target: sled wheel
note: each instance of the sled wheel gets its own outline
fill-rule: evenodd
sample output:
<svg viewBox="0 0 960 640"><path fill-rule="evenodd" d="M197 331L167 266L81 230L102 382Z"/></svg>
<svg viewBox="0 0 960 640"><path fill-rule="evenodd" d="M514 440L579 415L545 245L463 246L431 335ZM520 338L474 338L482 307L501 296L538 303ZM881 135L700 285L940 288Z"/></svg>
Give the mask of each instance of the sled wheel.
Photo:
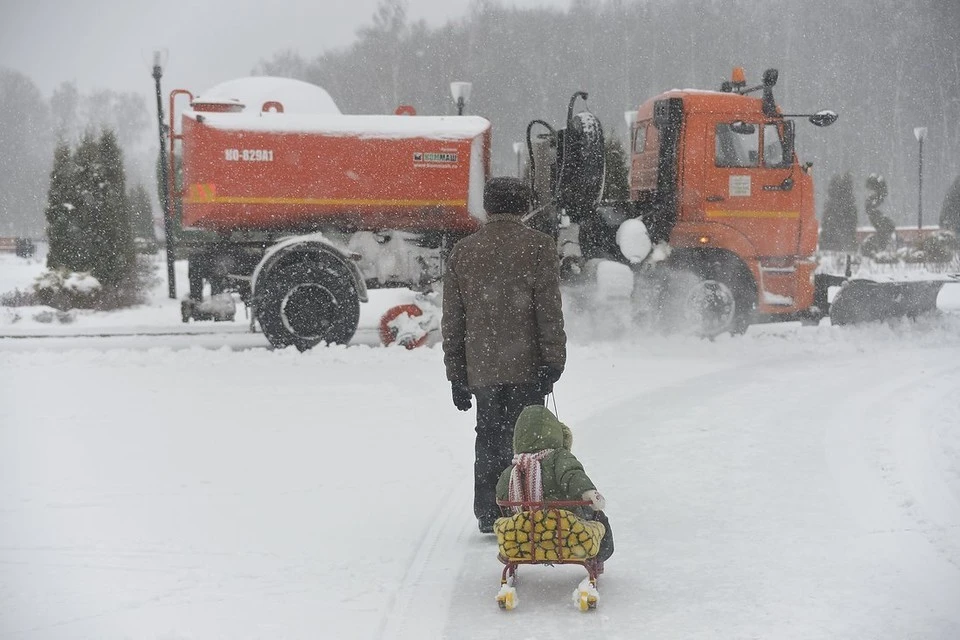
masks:
<svg viewBox="0 0 960 640"><path fill-rule="evenodd" d="M412 317L418 317L422 315L423 311L418 305L412 304L403 304L392 307L380 318L379 331L381 341L384 346L388 346L396 341L396 332L388 325L394 320L401 315L405 313ZM428 337L426 333L420 339L412 341L406 341L401 344L409 350L422 346L426 342Z"/></svg>
<svg viewBox="0 0 960 640"><path fill-rule="evenodd" d="M510 611L514 610L518 603L517 594L515 588L511 587L507 588L502 588L500 593L497 596L497 603L499 608L503 610Z"/></svg>
<svg viewBox="0 0 960 640"><path fill-rule="evenodd" d="M579 609L584 612L588 611L590 607L589 604L589 597L587 591L581 591L579 598Z"/></svg>
<svg viewBox="0 0 960 640"><path fill-rule="evenodd" d="M578 607L580 611L585 612L597 609L598 597L585 590L581 590L579 593Z"/></svg>

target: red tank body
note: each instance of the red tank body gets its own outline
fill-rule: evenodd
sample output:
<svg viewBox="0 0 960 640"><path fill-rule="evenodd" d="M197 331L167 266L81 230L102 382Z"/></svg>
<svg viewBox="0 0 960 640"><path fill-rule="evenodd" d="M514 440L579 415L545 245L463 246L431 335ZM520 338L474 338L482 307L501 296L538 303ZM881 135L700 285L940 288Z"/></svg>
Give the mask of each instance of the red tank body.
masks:
<svg viewBox="0 0 960 640"><path fill-rule="evenodd" d="M477 116L450 117L381 115L365 116L271 112L232 112L221 105L196 102L182 115L183 227L215 231L324 229L365 230L394 229L416 231L470 232L483 220L482 189L490 166L490 122ZM283 109L282 104L270 102L263 107Z"/></svg>

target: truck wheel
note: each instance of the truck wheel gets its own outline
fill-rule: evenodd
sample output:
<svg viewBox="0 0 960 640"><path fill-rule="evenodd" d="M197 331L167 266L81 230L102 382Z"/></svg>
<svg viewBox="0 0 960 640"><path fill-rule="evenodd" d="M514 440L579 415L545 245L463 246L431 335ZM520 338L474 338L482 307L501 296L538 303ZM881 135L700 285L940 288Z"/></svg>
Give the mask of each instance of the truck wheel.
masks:
<svg viewBox="0 0 960 640"><path fill-rule="evenodd" d="M278 267L265 276L262 294L258 289L257 317L264 334L274 347L281 348L292 345L301 351L309 350L321 342L347 344L353 336L358 326L360 309L359 297L349 274L331 262L306 260Z"/></svg>
<svg viewBox="0 0 960 640"><path fill-rule="evenodd" d="M714 281L723 286L731 294L733 301L732 317L722 327L718 325L715 333L703 335L712 337L728 331L732 335L741 335L746 332L753 319L756 302L756 289L753 283L753 278L748 269L738 261L720 258L709 260L703 267L702 276L705 281Z"/></svg>
<svg viewBox="0 0 960 640"><path fill-rule="evenodd" d="M743 333L738 330L736 300L732 290L725 284L717 280L707 279L700 279L687 294L684 307L685 319L697 335L711 338L728 331L732 333Z"/></svg>
<svg viewBox="0 0 960 640"><path fill-rule="evenodd" d="M745 333L752 320L756 297L751 278L745 268L726 260L714 260L698 263L687 260L674 265L673 276L668 279L663 295L667 297L661 308L669 310L665 317L667 322L681 322L687 331L702 337L712 338L723 333L737 335Z"/></svg>

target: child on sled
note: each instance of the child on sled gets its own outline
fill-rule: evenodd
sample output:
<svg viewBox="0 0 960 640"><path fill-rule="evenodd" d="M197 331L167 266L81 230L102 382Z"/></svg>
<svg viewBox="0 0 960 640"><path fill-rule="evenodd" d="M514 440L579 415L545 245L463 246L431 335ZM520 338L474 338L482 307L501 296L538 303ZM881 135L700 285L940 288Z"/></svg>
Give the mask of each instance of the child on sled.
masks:
<svg viewBox="0 0 960 640"><path fill-rule="evenodd" d="M589 501L592 508L576 508L576 516L586 521L595 520L605 527L595 558L600 567L613 553L613 538L608 519L603 512L605 501L585 472L581 463L571 452L572 434L568 427L562 423L545 406L527 406L521 413L516 423L513 442L514 457L512 465L501 474L497 487L497 500L516 502Z"/></svg>

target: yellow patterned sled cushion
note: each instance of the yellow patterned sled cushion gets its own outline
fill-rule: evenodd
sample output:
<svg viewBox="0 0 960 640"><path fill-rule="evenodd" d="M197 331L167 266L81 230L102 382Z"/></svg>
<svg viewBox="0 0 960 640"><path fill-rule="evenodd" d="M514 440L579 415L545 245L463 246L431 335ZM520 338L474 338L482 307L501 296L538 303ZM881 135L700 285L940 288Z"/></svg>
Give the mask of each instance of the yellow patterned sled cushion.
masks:
<svg viewBox="0 0 960 640"><path fill-rule="evenodd" d="M500 555L508 560L527 560L550 561L587 559L595 557L599 550L600 541L606 530L600 522L582 520L571 512L559 508L520 513L497 519L494 527L497 537Z"/></svg>

